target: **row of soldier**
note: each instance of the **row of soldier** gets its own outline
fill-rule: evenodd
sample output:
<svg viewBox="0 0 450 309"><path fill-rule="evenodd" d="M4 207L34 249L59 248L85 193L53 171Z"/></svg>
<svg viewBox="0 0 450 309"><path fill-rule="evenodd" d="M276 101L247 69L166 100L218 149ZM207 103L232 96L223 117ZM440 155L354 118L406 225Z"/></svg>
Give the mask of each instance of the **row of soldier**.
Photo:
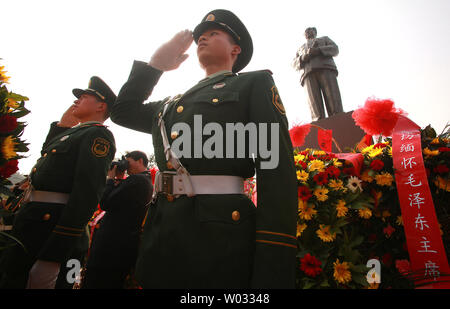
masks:
<svg viewBox="0 0 450 309"><path fill-rule="evenodd" d="M297 184L286 112L270 72L262 71L239 73L249 62L253 53L252 39L243 22L229 10L214 10L205 15L193 31L181 31L156 51L148 63L135 60L128 80L117 95L98 77L91 78L88 89L73 89L76 100L59 121L52 124L38 160L29 175L30 187L15 217L11 234L25 246L14 246L3 252L0 262L0 286L4 288L44 288L67 287L67 260L82 260L90 238L85 229L99 203L107 210L99 230L94 234L82 286L89 288L121 286L131 267L140 287L151 288L293 288L295 284L297 200ZM270 169L261 168L262 156L239 158L178 158L169 145L179 136L165 133L177 122L192 124L194 115L203 115L204 119L224 126L230 122L277 124L278 165ZM140 151L127 154L129 178L120 185L115 184L116 171L110 168L116 149L113 134L102 124L110 117L114 123L130 129L152 134L155 157L159 170L151 199L151 181L146 169L146 158ZM194 40L197 45L197 57L207 76L186 92L171 99L145 103L164 71L176 70L187 57L185 53ZM258 187L258 208L243 193L243 182L256 172ZM119 242L126 227L133 233L132 241ZM130 204L138 205L132 219ZM142 236L138 237L143 217L145 217ZM113 217L114 210L122 209Z"/></svg>

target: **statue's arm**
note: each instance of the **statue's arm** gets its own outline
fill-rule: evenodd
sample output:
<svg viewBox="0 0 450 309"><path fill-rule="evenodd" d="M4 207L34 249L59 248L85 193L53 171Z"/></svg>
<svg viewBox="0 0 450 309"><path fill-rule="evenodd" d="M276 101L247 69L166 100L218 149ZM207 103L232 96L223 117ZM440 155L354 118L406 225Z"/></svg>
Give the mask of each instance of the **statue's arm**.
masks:
<svg viewBox="0 0 450 309"><path fill-rule="evenodd" d="M325 56L334 57L338 55L339 53L339 49L335 42L333 41L328 37L323 37L322 40L323 41L321 45L320 43L318 47L319 48L321 53Z"/></svg>

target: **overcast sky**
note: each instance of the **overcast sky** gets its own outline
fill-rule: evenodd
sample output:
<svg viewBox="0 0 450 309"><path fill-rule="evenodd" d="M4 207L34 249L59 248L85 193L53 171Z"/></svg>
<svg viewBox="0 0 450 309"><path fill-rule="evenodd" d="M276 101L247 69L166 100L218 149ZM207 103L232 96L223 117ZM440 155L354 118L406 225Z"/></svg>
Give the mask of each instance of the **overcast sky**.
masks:
<svg viewBox="0 0 450 309"><path fill-rule="evenodd" d="M20 172L27 175L37 159L51 122L57 120L74 100L71 90L75 88L87 88L89 77L99 75L117 94L127 78L134 60L148 61L155 50L177 32L184 29L193 29L210 10L221 8L231 10L244 22L253 38L254 52L251 62L243 71L271 69L290 123L309 123L311 119L304 90L299 83L300 74L292 68L291 63L297 49L304 41L304 29L315 25L319 36L329 36L339 47L340 53L335 59L339 72L338 80L345 112L361 107L369 96L394 99L396 106L408 112L410 118L422 127L431 124L440 132L449 120L450 24L450 0L346 0L246 1L184 0L160 1L116 0L39 1L1 0L2 23L0 41L0 64L5 65L11 79L7 89L30 97L26 106L32 113L23 119L28 122L24 137L30 145L29 157L19 161ZM191 55L178 70L164 73L149 100L154 101L184 92L204 77L196 56L196 44L187 51ZM128 151L139 149L153 154L151 136L120 127L109 120L105 123L115 135L118 157Z"/></svg>

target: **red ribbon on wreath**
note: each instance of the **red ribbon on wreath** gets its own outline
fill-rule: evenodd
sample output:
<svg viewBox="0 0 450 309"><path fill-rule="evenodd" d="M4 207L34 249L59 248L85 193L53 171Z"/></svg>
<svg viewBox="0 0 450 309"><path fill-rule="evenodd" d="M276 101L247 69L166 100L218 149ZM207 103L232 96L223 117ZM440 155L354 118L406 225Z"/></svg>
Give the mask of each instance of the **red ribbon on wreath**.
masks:
<svg viewBox="0 0 450 309"><path fill-rule="evenodd" d="M395 126L392 137L392 151L396 182L407 245L411 263L412 275L417 286L428 288L450 288L450 270L437 219L424 165L422 154L420 127L404 115L400 115Z"/></svg>

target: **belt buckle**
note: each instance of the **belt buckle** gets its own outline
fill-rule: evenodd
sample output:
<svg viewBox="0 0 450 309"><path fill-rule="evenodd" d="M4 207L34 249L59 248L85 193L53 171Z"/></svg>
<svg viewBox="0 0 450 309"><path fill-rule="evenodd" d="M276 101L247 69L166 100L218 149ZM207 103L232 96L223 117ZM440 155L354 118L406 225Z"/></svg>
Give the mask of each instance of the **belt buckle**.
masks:
<svg viewBox="0 0 450 309"><path fill-rule="evenodd" d="M167 199L170 203L171 202L174 200L173 189L173 178L176 174L176 172L167 171L163 171L165 172L162 172L162 192L166 194L167 195Z"/></svg>

